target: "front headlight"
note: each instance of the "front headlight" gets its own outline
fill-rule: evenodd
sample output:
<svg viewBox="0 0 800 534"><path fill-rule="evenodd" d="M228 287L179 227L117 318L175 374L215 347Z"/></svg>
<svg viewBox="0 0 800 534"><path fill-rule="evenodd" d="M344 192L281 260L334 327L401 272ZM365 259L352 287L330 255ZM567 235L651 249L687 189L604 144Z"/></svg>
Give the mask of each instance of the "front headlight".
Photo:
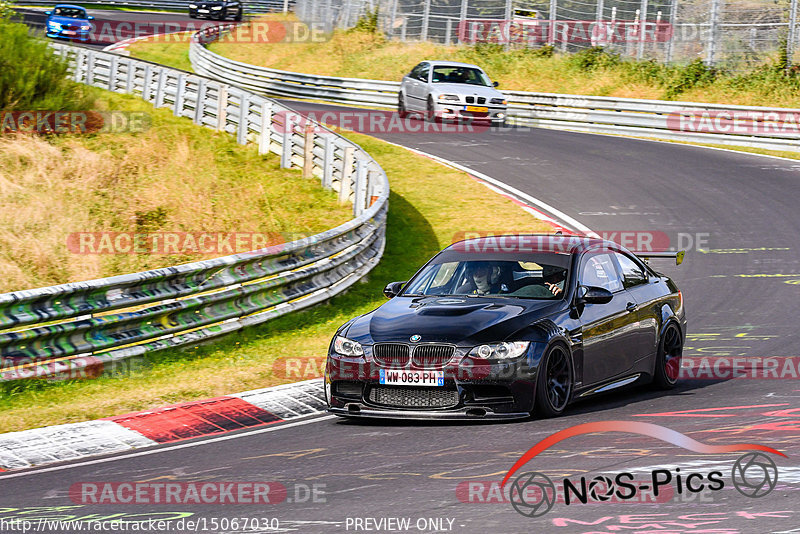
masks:
<svg viewBox="0 0 800 534"><path fill-rule="evenodd" d="M222 8L222 6L214 6L210 9L215 10L221 10Z"/></svg>
<svg viewBox="0 0 800 534"><path fill-rule="evenodd" d="M468 355L483 359L509 359L516 358L523 355L527 350L530 344L528 341L523 341L519 342L505 342L493 344L486 344L475 347Z"/></svg>
<svg viewBox="0 0 800 534"><path fill-rule="evenodd" d="M89 25L85 25L80 27L81 30L86 31L90 30L91 26Z"/></svg>
<svg viewBox="0 0 800 534"><path fill-rule="evenodd" d="M341 336L336 336L334 343L334 349L336 353L345 356L354 357L363 356L364 352L362 347L359 343Z"/></svg>
<svg viewBox="0 0 800 534"><path fill-rule="evenodd" d="M52 22L48 22L49 27L55 30L59 30L61 27L60 23L51 21Z"/></svg>
<svg viewBox="0 0 800 534"><path fill-rule="evenodd" d="M192 9L196 9L197 7L197 5L195 4L189 4L189 8Z"/></svg>
<svg viewBox="0 0 800 534"><path fill-rule="evenodd" d="M495 98L491 99L491 104L496 105L507 105L507 101L505 99L499 98Z"/></svg>
<svg viewBox="0 0 800 534"><path fill-rule="evenodd" d="M441 101L448 101L459 102L460 100L458 95L452 94L442 94L437 98Z"/></svg>

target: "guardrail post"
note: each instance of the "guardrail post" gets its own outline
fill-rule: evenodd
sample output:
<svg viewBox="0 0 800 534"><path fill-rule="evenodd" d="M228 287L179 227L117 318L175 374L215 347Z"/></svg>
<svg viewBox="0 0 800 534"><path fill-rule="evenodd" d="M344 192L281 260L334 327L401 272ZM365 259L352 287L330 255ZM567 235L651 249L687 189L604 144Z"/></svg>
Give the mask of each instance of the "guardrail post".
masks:
<svg viewBox="0 0 800 534"><path fill-rule="evenodd" d="M284 125L282 149L281 160L281 168L290 168L292 164L292 155L293 151L292 148L293 138L294 120L295 116L288 113L284 117Z"/></svg>
<svg viewBox="0 0 800 534"><path fill-rule="evenodd" d="M150 101L151 92L152 76L152 67L150 64L146 64L145 69L143 85L142 94L142 98L146 101Z"/></svg>
<svg viewBox="0 0 800 534"><path fill-rule="evenodd" d="M331 189L333 170L334 148L331 135L325 135L323 138L324 142L323 157L323 164L322 187L326 189Z"/></svg>
<svg viewBox="0 0 800 534"><path fill-rule="evenodd" d="M261 120L258 147L259 154L268 154L271 140L272 110L273 105L271 101L263 101L261 109Z"/></svg>
<svg viewBox="0 0 800 534"><path fill-rule="evenodd" d="M94 68L95 58L94 52L89 51L87 61L87 69L85 81L86 85L94 85L94 71L93 73Z"/></svg>
<svg viewBox="0 0 800 534"><path fill-rule="evenodd" d="M207 85L206 80L201 78L198 84L197 95L195 106L194 122L199 125L203 125L205 110L205 101Z"/></svg>
<svg viewBox="0 0 800 534"><path fill-rule="evenodd" d="M185 87L187 82L184 74L182 73L178 75L177 83L176 92L174 104L174 115L178 117L182 115L182 111L184 100Z"/></svg>
<svg viewBox="0 0 800 534"><path fill-rule="evenodd" d="M315 139L314 126L309 122L306 123L304 134L304 158L302 174L303 178L311 178L313 175L313 151Z"/></svg>
<svg viewBox="0 0 800 534"><path fill-rule="evenodd" d="M217 130L224 131L227 123L227 115L228 95L227 86L221 84L218 91L217 125Z"/></svg>
<svg viewBox="0 0 800 534"><path fill-rule="evenodd" d="M365 210L367 176L367 162L360 158L356 162L356 177L354 191L353 214L357 217Z"/></svg>
<svg viewBox="0 0 800 534"><path fill-rule="evenodd" d="M166 73L164 68L160 68L159 70L155 98L154 107L158 108L163 106L164 101L164 97L166 82Z"/></svg>
<svg viewBox="0 0 800 534"><path fill-rule="evenodd" d="M351 146L346 146L344 149L339 195L339 203L346 203L348 200L352 185L352 176L354 157L354 152L355 148Z"/></svg>
<svg viewBox="0 0 800 534"><path fill-rule="evenodd" d="M126 94L132 94L134 85L135 77L135 73L136 69L134 61L129 59L126 63L127 65L126 90Z"/></svg>
<svg viewBox="0 0 800 534"><path fill-rule="evenodd" d="M82 78L81 73L82 69L83 57L85 55L85 51L83 49L79 49L76 55L75 60L75 64L74 81L80 83Z"/></svg>
<svg viewBox="0 0 800 534"><path fill-rule="evenodd" d="M109 67L109 73L108 90L114 92L116 91L116 84L118 64L118 59L116 55L112 55Z"/></svg>
<svg viewBox="0 0 800 534"><path fill-rule="evenodd" d="M250 98L248 94L244 93L240 98L239 115L239 121L237 127L237 142L243 145L247 143L247 137L249 126L249 118Z"/></svg>

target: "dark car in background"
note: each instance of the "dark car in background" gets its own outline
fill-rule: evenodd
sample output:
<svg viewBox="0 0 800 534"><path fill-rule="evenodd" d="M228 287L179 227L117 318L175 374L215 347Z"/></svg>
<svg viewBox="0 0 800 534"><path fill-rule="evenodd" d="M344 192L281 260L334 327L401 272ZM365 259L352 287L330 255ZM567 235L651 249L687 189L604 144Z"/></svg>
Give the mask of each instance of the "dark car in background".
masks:
<svg viewBox="0 0 800 534"><path fill-rule="evenodd" d="M636 254L610 241L582 237L533 235L511 236L498 247L499 238L482 238L455 243L435 256L408 281L388 284L384 292L390 300L375 310L351 320L338 329L330 344L325 373L325 390L330 412L343 416L422 418L523 418L534 412L545 417L560 415L573 400L631 384L650 382L665 390L674 386L678 378L687 323L681 293L670 278L653 270L642 257L672 257L682 262L683 253Z"/></svg>
<svg viewBox="0 0 800 534"><path fill-rule="evenodd" d="M87 40L92 29L91 21L95 18L89 15L83 7L67 4L58 4L51 10L44 12L47 16L45 23L46 36L53 38L65 38L79 40Z"/></svg>
<svg viewBox="0 0 800 534"><path fill-rule="evenodd" d="M205 18L217 20L224 20L231 18L236 21L241 21L243 17L243 7L240 1L214 0L216 1L198 1L189 3L189 16L192 18Z"/></svg>

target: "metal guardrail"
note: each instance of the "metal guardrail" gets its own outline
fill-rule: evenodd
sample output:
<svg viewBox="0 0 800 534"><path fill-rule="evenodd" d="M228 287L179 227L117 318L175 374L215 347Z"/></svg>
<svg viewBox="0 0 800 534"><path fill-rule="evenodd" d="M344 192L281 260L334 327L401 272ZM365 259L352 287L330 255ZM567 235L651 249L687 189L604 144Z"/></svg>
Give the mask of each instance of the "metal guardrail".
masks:
<svg viewBox="0 0 800 534"><path fill-rule="evenodd" d="M794 151L800 151L800 109L771 108L653 100L513 91L503 91L508 100L508 119L511 124L563 130L657 138L682 141ZM260 94L282 97L317 100L360 106L396 109L400 82L302 74L247 64L226 58L207 49L204 45L218 36L221 30L216 27L197 33L190 44L190 60L195 71ZM681 129L680 114L701 114L707 112L713 130L732 133L710 133ZM742 128L742 120L733 117L732 113L755 114L759 117L752 127ZM728 112L729 117L719 115Z"/></svg>
<svg viewBox="0 0 800 534"><path fill-rule="evenodd" d="M99 7L103 6L125 8L144 8L179 11L188 13L189 0L82 0L76 4L86 7ZM284 0L243 0L245 14L274 12L281 11L293 5L294 1L289 2L288 7ZM51 0L21 0L17 4L28 6L44 6L51 7L58 2Z"/></svg>
<svg viewBox="0 0 800 534"><path fill-rule="evenodd" d="M353 203L355 218L337 227L305 239L260 250L149 271L0 295L0 382L38 376L95 374L126 358L158 350L193 344L306 307L344 291L377 265L383 251L389 187L384 170L359 146L318 125L299 131L293 111L269 99L190 73L114 54L60 43L51 43L57 54L69 62L74 80L115 92L138 95L158 107L170 107L176 116L191 118L195 123L231 133L239 143L256 142L260 153L278 153L282 167L302 167L307 176L318 176L323 186L338 192L340 201Z"/></svg>

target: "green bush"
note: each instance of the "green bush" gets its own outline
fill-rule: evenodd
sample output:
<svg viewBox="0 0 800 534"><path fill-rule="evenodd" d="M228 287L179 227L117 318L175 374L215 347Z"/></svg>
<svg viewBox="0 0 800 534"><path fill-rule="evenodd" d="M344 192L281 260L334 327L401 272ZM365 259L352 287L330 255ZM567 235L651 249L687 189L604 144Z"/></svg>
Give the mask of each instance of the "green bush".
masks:
<svg viewBox="0 0 800 534"><path fill-rule="evenodd" d="M665 86L666 91L665 95L667 99L672 99L684 92L696 87L700 87L708 85L714 82L720 73L716 68L707 66L701 59L696 59L686 65L675 69L672 79Z"/></svg>
<svg viewBox="0 0 800 534"><path fill-rule="evenodd" d="M26 25L11 22L5 17L0 19L0 109L5 111L36 110L70 110L85 109L90 102L89 91L84 87L68 79L66 63L53 53L45 40L30 36Z"/></svg>
<svg viewBox="0 0 800 534"><path fill-rule="evenodd" d="M599 69L607 69L619 65L621 62L620 55L608 52L602 47L591 47L568 56L568 60L569 65L581 71L587 72Z"/></svg>
<svg viewBox="0 0 800 534"><path fill-rule="evenodd" d="M374 10L366 12L363 16L359 18L355 26L349 29L348 32L354 32L377 33L379 32L378 22L379 16L379 11L377 6Z"/></svg>

